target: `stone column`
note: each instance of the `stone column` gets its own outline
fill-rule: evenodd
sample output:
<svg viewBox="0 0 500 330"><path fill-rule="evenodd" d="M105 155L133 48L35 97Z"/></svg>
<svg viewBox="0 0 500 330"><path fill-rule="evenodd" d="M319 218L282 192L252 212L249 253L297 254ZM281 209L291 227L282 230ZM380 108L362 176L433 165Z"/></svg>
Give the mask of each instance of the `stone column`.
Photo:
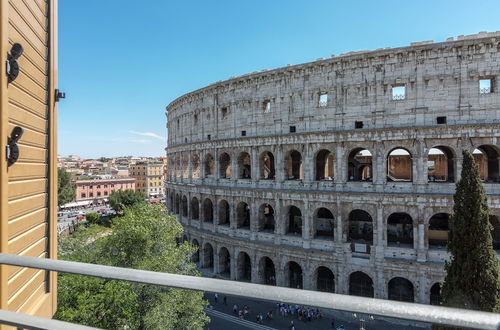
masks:
<svg viewBox="0 0 500 330"><path fill-rule="evenodd" d="M306 264L304 268L303 266L302 272L303 270L303 289L308 290L314 290L312 279L313 273L312 275L313 270L310 269L309 265Z"/></svg>
<svg viewBox="0 0 500 330"><path fill-rule="evenodd" d="M200 151L199 156L200 175L200 179L204 180L206 175L205 166L205 158L206 152L204 151Z"/></svg>
<svg viewBox="0 0 500 330"><path fill-rule="evenodd" d="M238 178L239 173L238 172L238 165L237 160L238 154L233 152L231 156L231 180L237 180Z"/></svg>
<svg viewBox="0 0 500 330"><path fill-rule="evenodd" d="M314 172L313 168L314 164L313 154L311 148L312 148L310 144L306 144L306 147L304 148L303 163L303 178L304 182L311 182L315 179L313 177L314 173Z"/></svg>
<svg viewBox="0 0 500 330"><path fill-rule="evenodd" d="M254 254L251 258L251 282L254 283L260 283L259 267L258 263L258 259L256 255Z"/></svg>
<svg viewBox="0 0 500 330"><path fill-rule="evenodd" d="M250 152L251 160L251 181L255 183L256 182L257 182L259 178L259 173L258 158L257 151L254 149L256 148L252 148Z"/></svg>
<svg viewBox="0 0 500 330"><path fill-rule="evenodd" d="M220 150L216 149L214 151L214 177L216 180L220 179L220 172L219 155L219 151Z"/></svg>
<svg viewBox="0 0 500 330"><path fill-rule="evenodd" d="M377 141L374 144L372 159L372 165L373 179L373 183L379 185L384 184L387 180L386 176L387 166L387 162L384 156L384 151L381 142Z"/></svg>
<svg viewBox="0 0 500 330"><path fill-rule="evenodd" d="M213 232L217 232L219 220L219 217L218 198L214 196L213 201L213 223L212 230Z"/></svg>
<svg viewBox="0 0 500 330"><path fill-rule="evenodd" d="M343 221L347 221L347 219L343 219L342 216L342 204L341 204L339 199L337 197L336 206L337 204L336 223L336 232L334 232L334 241L339 244L344 242L345 240L343 230Z"/></svg>
<svg viewBox="0 0 500 330"><path fill-rule="evenodd" d="M344 164L348 161L344 158L344 149L342 143L338 143L336 146L336 155L334 160L335 162L334 183L345 183L346 181L347 172L346 167L348 165Z"/></svg>
<svg viewBox="0 0 500 330"><path fill-rule="evenodd" d="M385 279L384 275L383 268L375 267L375 278L373 279L374 291L374 297L377 298L384 299L388 299L387 287L386 287L385 283Z"/></svg>
<svg viewBox="0 0 500 330"><path fill-rule="evenodd" d="M285 180L285 168L284 163L283 148L281 145L277 145L279 146L276 146L275 161L275 174L276 180L279 184Z"/></svg>
<svg viewBox="0 0 500 330"><path fill-rule="evenodd" d="M309 210L309 202L310 201L306 200L304 202L304 206L302 210L302 229L303 247L307 249L310 248L311 241L312 221Z"/></svg>
<svg viewBox="0 0 500 330"><path fill-rule="evenodd" d="M285 273L284 268L282 262L276 262L275 264L276 284L277 286L286 287L288 286L285 277Z"/></svg>
<svg viewBox="0 0 500 330"><path fill-rule="evenodd" d="M237 278L237 270L238 272L237 265L237 258L236 253L234 248L231 248L230 251L230 279L232 280L236 280Z"/></svg>
<svg viewBox="0 0 500 330"><path fill-rule="evenodd" d="M425 151L425 142L421 137L417 141L417 149L416 147L417 152L413 159L413 166L412 170L414 183L415 182L420 185L426 185L428 180L428 176L427 163L428 157Z"/></svg>
<svg viewBox="0 0 500 330"><path fill-rule="evenodd" d="M193 177L192 160L192 154L190 151L188 154L188 176L189 182L192 182Z"/></svg>
<svg viewBox="0 0 500 330"><path fill-rule="evenodd" d="M254 199L250 202L250 239L252 240L256 240L257 236L258 228L258 208L257 204Z"/></svg>
<svg viewBox="0 0 500 330"><path fill-rule="evenodd" d="M418 221L417 230L418 230L418 234L416 237L418 241L417 244L417 261L420 262L425 262L427 258L427 251L425 245L425 235L426 231L425 228L424 213L425 215L424 209L424 205L419 205L417 211L418 217L419 218L415 220ZM415 246L415 241L414 244Z"/></svg>

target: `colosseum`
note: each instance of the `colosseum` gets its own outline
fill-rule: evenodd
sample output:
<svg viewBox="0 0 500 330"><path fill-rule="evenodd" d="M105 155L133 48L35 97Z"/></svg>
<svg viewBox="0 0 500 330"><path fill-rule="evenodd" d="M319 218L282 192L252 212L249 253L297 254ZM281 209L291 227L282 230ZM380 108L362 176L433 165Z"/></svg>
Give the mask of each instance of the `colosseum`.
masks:
<svg viewBox="0 0 500 330"><path fill-rule="evenodd" d="M418 42L406 47L354 52L302 64L261 71L217 82L179 97L167 106L168 148L167 205L184 226L184 238L200 248L192 258L207 274L217 277L266 284L396 300L435 304L440 300L439 284L444 278L444 261L449 258L446 247L456 179L461 175L462 149L470 150L479 164L489 202L495 250L500 254L500 97L498 81L500 74L500 32L450 38L443 42Z"/></svg>

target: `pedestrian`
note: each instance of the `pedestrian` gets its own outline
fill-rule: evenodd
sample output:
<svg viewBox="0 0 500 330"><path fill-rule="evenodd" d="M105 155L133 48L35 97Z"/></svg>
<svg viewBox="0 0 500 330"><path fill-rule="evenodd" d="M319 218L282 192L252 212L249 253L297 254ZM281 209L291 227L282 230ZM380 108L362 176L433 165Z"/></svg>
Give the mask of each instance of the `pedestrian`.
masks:
<svg viewBox="0 0 500 330"><path fill-rule="evenodd" d="M215 304L217 304L218 300L218 294L216 293L215 292L214 297Z"/></svg>
<svg viewBox="0 0 500 330"><path fill-rule="evenodd" d="M223 304L226 305L227 305L227 296L224 295L223 300Z"/></svg>
<svg viewBox="0 0 500 330"><path fill-rule="evenodd" d="M295 328L293 320L290 322L289 330L290 329L291 330L295 330Z"/></svg>
<svg viewBox="0 0 500 330"><path fill-rule="evenodd" d="M238 313L238 307L235 303L233 306L233 313L237 315Z"/></svg>
<svg viewBox="0 0 500 330"><path fill-rule="evenodd" d="M334 319L332 319L331 324L331 329L335 329L335 324Z"/></svg>

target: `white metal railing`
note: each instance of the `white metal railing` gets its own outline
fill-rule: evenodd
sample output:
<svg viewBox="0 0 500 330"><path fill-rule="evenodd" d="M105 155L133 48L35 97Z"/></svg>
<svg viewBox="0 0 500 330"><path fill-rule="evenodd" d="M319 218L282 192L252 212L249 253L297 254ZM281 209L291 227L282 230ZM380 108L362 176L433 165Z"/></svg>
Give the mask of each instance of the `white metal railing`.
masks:
<svg viewBox="0 0 500 330"><path fill-rule="evenodd" d="M96 277L117 280L121 280L139 283L212 292L276 302L287 302L329 309L381 316L422 322L480 329L500 329L500 314L489 313L485 312L403 302L352 296L329 293L263 285L243 282L155 272L83 263L4 254L0 254L0 264L34 268ZM41 327L29 327L26 318L26 324L21 324L23 328L34 329L54 329ZM7 323L6 316L0 313L0 323ZM22 321L26 315L19 314Z"/></svg>

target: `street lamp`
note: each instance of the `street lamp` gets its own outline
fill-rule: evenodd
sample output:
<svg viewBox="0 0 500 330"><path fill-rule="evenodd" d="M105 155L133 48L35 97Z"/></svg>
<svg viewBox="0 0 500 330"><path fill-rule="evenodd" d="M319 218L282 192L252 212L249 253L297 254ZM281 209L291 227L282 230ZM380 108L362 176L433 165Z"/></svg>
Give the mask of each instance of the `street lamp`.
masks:
<svg viewBox="0 0 500 330"><path fill-rule="evenodd" d="M352 315L354 319L358 319L359 318L359 329L362 330L366 330L366 321L370 321L375 319L374 318L372 315L364 315L360 314L359 316L355 313L352 313Z"/></svg>

